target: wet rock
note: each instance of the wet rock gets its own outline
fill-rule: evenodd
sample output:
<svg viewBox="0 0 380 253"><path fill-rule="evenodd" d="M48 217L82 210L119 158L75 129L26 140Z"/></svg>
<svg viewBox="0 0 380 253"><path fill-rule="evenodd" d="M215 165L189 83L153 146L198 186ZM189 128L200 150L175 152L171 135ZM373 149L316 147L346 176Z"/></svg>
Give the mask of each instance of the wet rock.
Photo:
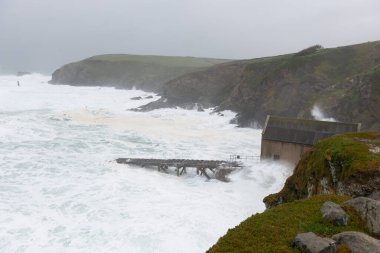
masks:
<svg viewBox="0 0 380 253"><path fill-rule="evenodd" d="M328 201L323 204L323 205L320 211L321 211L322 214L324 219L338 226L346 226L349 219L349 217L345 211L337 204L329 201Z"/></svg>
<svg viewBox="0 0 380 253"><path fill-rule="evenodd" d="M292 246L293 247L297 248L301 251L299 252L308 253L334 253L335 251L335 244L334 240L327 238L322 238L311 232L307 232L309 233L301 233L296 236L293 241Z"/></svg>
<svg viewBox="0 0 380 253"><path fill-rule="evenodd" d="M337 247L342 246L340 245L345 245L350 249L352 253L380 253L380 241L363 233L357 232L344 232L333 236L333 240L335 238Z"/></svg>
<svg viewBox="0 0 380 253"><path fill-rule="evenodd" d="M380 201L365 197L358 197L345 202L344 204L350 206L355 209L363 220L366 221L368 230L369 230L371 234L380 235Z"/></svg>
<svg viewBox="0 0 380 253"><path fill-rule="evenodd" d="M170 103L168 103L167 99L165 99L161 98L161 99L151 102L147 104L134 109L130 109L133 111L138 111L145 112L154 110L158 109L167 108L175 108L175 106Z"/></svg>

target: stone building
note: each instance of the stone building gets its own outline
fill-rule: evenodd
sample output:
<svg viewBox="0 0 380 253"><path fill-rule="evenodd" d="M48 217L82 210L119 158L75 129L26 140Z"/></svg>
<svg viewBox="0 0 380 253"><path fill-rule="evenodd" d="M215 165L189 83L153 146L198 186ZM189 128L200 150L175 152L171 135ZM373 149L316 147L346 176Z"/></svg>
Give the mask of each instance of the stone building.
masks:
<svg viewBox="0 0 380 253"><path fill-rule="evenodd" d="M337 122L321 121L305 119L278 117L268 115L262 132L261 151L261 159L269 159L286 161L292 164L297 164L304 152L310 150L312 146L320 140L335 135L350 132L360 132L360 123L356 124Z"/></svg>

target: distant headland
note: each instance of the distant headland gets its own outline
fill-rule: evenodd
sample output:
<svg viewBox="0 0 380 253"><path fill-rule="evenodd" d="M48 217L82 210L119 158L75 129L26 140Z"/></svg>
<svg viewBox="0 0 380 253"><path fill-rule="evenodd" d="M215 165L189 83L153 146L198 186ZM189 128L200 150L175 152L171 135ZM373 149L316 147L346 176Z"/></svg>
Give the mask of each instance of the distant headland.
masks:
<svg viewBox="0 0 380 253"><path fill-rule="evenodd" d="M56 84L111 86L128 89L135 88L159 93L163 98L140 109L147 110L158 108L175 106L190 107L196 104L200 107L216 107L220 110L229 109L238 112L235 122L244 127L251 126L262 126L267 114L282 116L311 118L311 110L316 104L328 116L344 122L362 122L363 130L380 130L380 64L380 40L356 45L325 49L318 45L305 49L293 54L247 60L232 60L186 57L121 55L104 55L96 56L77 62L68 64L53 72L51 83Z"/></svg>

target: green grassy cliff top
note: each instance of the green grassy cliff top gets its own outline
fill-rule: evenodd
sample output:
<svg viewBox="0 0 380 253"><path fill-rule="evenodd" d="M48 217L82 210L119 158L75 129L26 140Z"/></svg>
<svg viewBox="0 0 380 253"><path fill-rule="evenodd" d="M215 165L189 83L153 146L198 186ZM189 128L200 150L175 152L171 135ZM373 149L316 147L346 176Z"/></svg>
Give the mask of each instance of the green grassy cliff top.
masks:
<svg viewBox="0 0 380 253"><path fill-rule="evenodd" d="M297 165L292 175L287 179L283 188L279 193L269 195L264 200L267 206L272 206L284 202L289 202L298 199L307 197L309 194L309 183L313 183L316 187L323 178L330 180L328 188L333 191L337 191L337 186L332 179L331 168L334 167L334 178L344 186L357 183L360 184L367 184L380 168L380 133L365 132L359 133L350 133L331 137L318 142L309 152L305 153ZM316 195L319 190L317 189Z"/></svg>
<svg viewBox="0 0 380 253"><path fill-rule="evenodd" d="M193 57L171 56L140 55L117 54L107 54L101 55L91 57L86 60L93 60L113 62L122 62L126 61L144 63L154 64L166 66L171 67L169 66L186 67L192 67L199 68L210 67L214 65L231 61L232 60L224 59L202 58Z"/></svg>
<svg viewBox="0 0 380 253"><path fill-rule="evenodd" d="M233 229L229 229L226 235L220 238L216 244L206 252L211 253L268 253L280 252L285 253L299 252L298 250L291 248L291 242L298 233L307 232L313 232L321 236L330 237L335 234L345 231L357 231L366 232L362 223L358 217L350 210L346 210L350 215L349 225L337 227L323 219L320 209L325 201L332 201L336 203L342 203L350 198L346 196L331 196L319 196L304 200L300 200L278 206L261 213L252 216Z"/></svg>

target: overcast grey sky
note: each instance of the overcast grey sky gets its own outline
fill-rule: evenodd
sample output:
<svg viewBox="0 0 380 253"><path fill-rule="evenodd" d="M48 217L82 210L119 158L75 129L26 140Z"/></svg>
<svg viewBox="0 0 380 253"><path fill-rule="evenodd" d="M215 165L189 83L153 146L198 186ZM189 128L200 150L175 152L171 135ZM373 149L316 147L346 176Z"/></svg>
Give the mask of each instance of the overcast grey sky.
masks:
<svg viewBox="0 0 380 253"><path fill-rule="evenodd" d="M331 47L380 40L380 0L219 0L0 0L0 72L14 72L21 70L49 73L64 64L98 54L114 53L195 56L221 58L250 58L294 52L315 44L321 44L325 47Z"/></svg>

